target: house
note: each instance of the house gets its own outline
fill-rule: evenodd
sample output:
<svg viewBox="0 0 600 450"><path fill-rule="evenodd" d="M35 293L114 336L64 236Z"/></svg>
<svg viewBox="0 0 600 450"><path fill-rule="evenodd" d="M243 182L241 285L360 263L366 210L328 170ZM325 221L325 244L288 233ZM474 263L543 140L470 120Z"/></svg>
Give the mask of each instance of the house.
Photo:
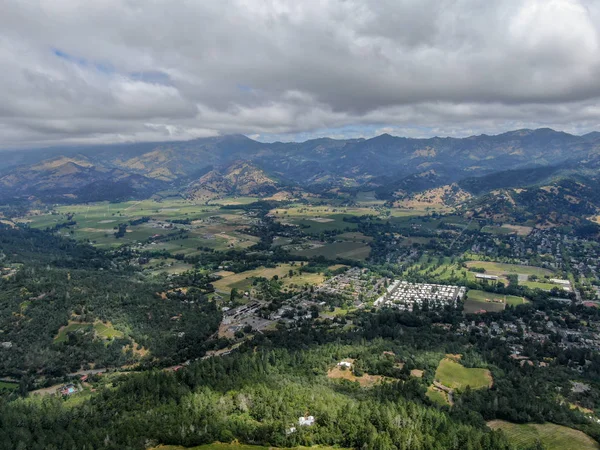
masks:
<svg viewBox="0 0 600 450"><path fill-rule="evenodd" d="M349 369L352 367L352 363L348 361L342 361L338 363L337 366L343 369Z"/></svg>
<svg viewBox="0 0 600 450"><path fill-rule="evenodd" d="M73 394L77 392L77 389L74 384L67 384L59 388L59 393L64 396L68 396Z"/></svg>
<svg viewBox="0 0 600 450"><path fill-rule="evenodd" d="M314 425L315 421L315 420L314 416L303 416L298 418L298 425L301 426L310 426Z"/></svg>

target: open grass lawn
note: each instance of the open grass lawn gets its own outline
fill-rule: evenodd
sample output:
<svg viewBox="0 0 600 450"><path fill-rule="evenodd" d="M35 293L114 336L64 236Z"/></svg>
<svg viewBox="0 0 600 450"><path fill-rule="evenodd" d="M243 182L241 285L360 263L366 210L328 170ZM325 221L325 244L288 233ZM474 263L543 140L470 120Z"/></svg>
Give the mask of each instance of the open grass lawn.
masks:
<svg viewBox="0 0 600 450"><path fill-rule="evenodd" d="M283 282L284 287L288 287L293 285L297 286L312 285L318 285L322 284L325 280L325 276L320 273L309 273L307 272L299 274L294 273L293 277L288 276L279 279Z"/></svg>
<svg viewBox="0 0 600 450"><path fill-rule="evenodd" d="M70 216L77 224L59 231L62 235L81 240L90 240L94 245L106 248L117 247L123 244L131 244L143 242L156 235L166 235L178 230L162 228L158 222L164 222L175 219L189 219L193 224L185 226L175 224L174 227L187 229L187 238L147 245L147 250L161 250L188 255L199 254L198 247L207 247L217 250L225 250L231 248L246 248L257 242L258 238L237 231L249 225L249 218L245 217L242 210L221 210L220 206L199 204L183 199L174 198L163 201L146 200L116 203L101 202L97 203L61 206L56 208L54 214L33 214L24 219L34 228L47 228L66 222ZM151 217L149 222L128 226L126 234L118 239L114 235L116 226L143 217Z"/></svg>
<svg viewBox="0 0 600 450"><path fill-rule="evenodd" d="M481 232L484 233L494 234L497 235L501 235L516 234L516 231L510 228L509 228L502 226L491 226L487 225L483 227L482 226Z"/></svg>
<svg viewBox="0 0 600 450"><path fill-rule="evenodd" d="M98 337L102 339L107 339L120 338L124 336L122 332L115 329L113 327L110 323L104 323L97 321L93 323L70 322L67 326L61 327L54 339L55 344L67 341L67 334L70 332L76 332L80 330L87 332L93 329Z"/></svg>
<svg viewBox="0 0 600 450"><path fill-rule="evenodd" d="M362 206L384 205L385 200L381 200L377 199L375 195L375 191L369 191L367 192L358 192L355 199L356 203Z"/></svg>
<svg viewBox="0 0 600 450"><path fill-rule="evenodd" d="M248 290L251 286L254 279L262 277L270 279L277 274L284 287L295 287L307 285L319 285L323 283L325 279L324 275L320 273L298 273L300 266L297 264L293 266L290 264L281 264L274 268L267 268L263 267L239 273L223 271L218 273L222 278L212 283L217 291L228 295L234 287L240 291ZM293 277L288 276L291 268L294 272Z"/></svg>
<svg viewBox="0 0 600 450"><path fill-rule="evenodd" d="M54 339L54 343L59 343L67 341L67 334L70 332L76 332L81 330L90 331L92 327L92 323L82 323L72 322L67 325L60 328L57 334Z"/></svg>
<svg viewBox="0 0 600 450"><path fill-rule="evenodd" d="M511 274L532 275L537 275L538 277L542 277L546 275L551 275L554 273L547 269L532 266L501 263L486 261L469 261L465 264L469 267L485 268L486 274L495 275Z"/></svg>
<svg viewBox="0 0 600 450"><path fill-rule="evenodd" d="M193 269L193 265L174 259L168 258L166 259L151 259L149 263L143 266L145 270L148 270L151 274L156 275L166 272L168 274L176 274L184 272Z"/></svg>
<svg viewBox="0 0 600 450"><path fill-rule="evenodd" d="M463 389L469 386L474 389L486 388L491 386L493 382L492 375L488 369L476 368L466 368L459 363L449 358L444 358L439 364L435 374L435 379L446 386L455 389Z"/></svg>
<svg viewBox="0 0 600 450"><path fill-rule="evenodd" d="M436 388L432 385L430 385L427 390L426 395L432 402L436 403L441 405L448 406L449 404L448 398L446 393Z"/></svg>
<svg viewBox="0 0 600 450"><path fill-rule="evenodd" d="M505 304L501 303L484 303L470 299L466 299L464 303L464 314L472 314L482 310L488 312L502 312L505 308Z"/></svg>
<svg viewBox="0 0 600 450"><path fill-rule="evenodd" d="M518 284L528 287L532 289L539 289L547 291L549 291L554 288L560 288L560 285L555 284L551 283L547 283L535 281L523 281Z"/></svg>
<svg viewBox="0 0 600 450"><path fill-rule="evenodd" d="M490 303L486 300L500 300L509 305L515 306L529 302L525 298L516 296L508 295L497 294L490 292L479 290L469 290L467 293L467 299L482 303Z"/></svg>
<svg viewBox="0 0 600 450"><path fill-rule="evenodd" d="M508 295L504 295L478 290L469 290L464 305L464 312L469 314L480 310L484 310L488 312L498 312L504 310L506 305L517 306L528 302L528 300L522 297ZM491 300L498 300L501 302L495 301Z"/></svg>
<svg viewBox="0 0 600 450"><path fill-rule="evenodd" d="M94 323L94 329L98 337L105 339L121 338L125 335L120 331L115 329L110 322L105 323L98 321Z"/></svg>
<svg viewBox="0 0 600 450"><path fill-rule="evenodd" d="M518 448L523 448L534 445L539 440L547 450L595 450L600 449L600 445L594 440L583 432L566 427L550 423L542 424L517 424L500 420L496 420L486 423L489 427L496 430L501 429L507 436L510 442Z"/></svg>

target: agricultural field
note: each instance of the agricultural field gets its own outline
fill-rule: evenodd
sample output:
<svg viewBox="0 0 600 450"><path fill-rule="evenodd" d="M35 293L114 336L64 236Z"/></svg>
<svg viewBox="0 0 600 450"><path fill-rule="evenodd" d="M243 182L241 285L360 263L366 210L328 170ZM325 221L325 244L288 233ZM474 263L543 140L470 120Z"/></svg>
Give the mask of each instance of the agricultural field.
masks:
<svg viewBox="0 0 600 450"><path fill-rule="evenodd" d="M357 224L350 222L345 222L343 218L368 215L375 216L380 219L403 220L416 216L425 215L424 211L410 209L386 208L382 208L377 205L373 205L369 207L362 205L354 207L339 206L311 206L299 205L286 208L277 208L270 211L270 214L279 222L302 227L304 232L311 234L316 234L326 231L352 229L356 228Z"/></svg>
<svg viewBox="0 0 600 450"><path fill-rule="evenodd" d="M493 312L502 312L505 308L505 304L501 303L485 303L469 299L466 299L464 303L464 307L463 309L465 314L472 314L480 311Z"/></svg>
<svg viewBox="0 0 600 450"><path fill-rule="evenodd" d="M373 238L358 232L352 231L348 231L335 236L335 241L331 242L325 242L318 240L307 240L299 244L286 244L283 242L277 243L294 255L308 257L323 256L329 259L344 258L360 260L364 260L369 257L371 249L369 245Z"/></svg>
<svg viewBox="0 0 600 450"><path fill-rule="evenodd" d="M489 427L495 430L501 429L506 435L511 443L518 448L533 447L536 442L540 441L546 450L596 450L600 449L600 445L594 440L583 432L566 427L550 423L540 424L517 424L500 420L494 420L487 423Z"/></svg>
<svg viewBox="0 0 600 450"><path fill-rule="evenodd" d="M522 236L526 236L530 234L534 227L521 225L503 224L502 227L514 231L517 235Z"/></svg>
<svg viewBox="0 0 600 450"><path fill-rule="evenodd" d="M486 233L498 235L507 235L512 234L522 236L526 236L530 234L533 228L532 227L515 225L507 224L501 225L490 225L482 227L481 230L482 233Z"/></svg>
<svg viewBox="0 0 600 450"><path fill-rule="evenodd" d="M313 285L320 285L325 279L324 275L312 273L299 273L295 272L293 276L289 277L289 270L297 271L300 265L282 264L272 268L268 268L262 267L244 272L236 273L224 271L216 273L223 277L212 284L218 292L225 294L229 294L233 288L241 291L248 290L252 285L253 279L262 277L269 279L277 275L282 282L284 287L294 285L302 286L306 284Z"/></svg>
<svg viewBox="0 0 600 450"><path fill-rule="evenodd" d="M502 295L480 290L469 290L467 293L467 298L464 303L464 309L465 313L473 313L480 310L484 310L488 312L498 312L504 310L506 305L517 306L528 302L528 300L522 297L507 295Z"/></svg>
<svg viewBox="0 0 600 450"><path fill-rule="evenodd" d="M371 248L367 245L361 242L351 241L341 241L343 242L324 243L326 244L315 243L312 248L296 250L292 250L291 253L298 256L314 257L315 256L323 256L329 259L341 258L361 260L365 260L370 254Z"/></svg>
<svg viewBox="0 0 600 450"><path fill-rule="evenodd" d="M458 362L448 357L441 360L435 374L435 379L445 386L454 389L463 389L469 386L474 389L491 387L493 383L492 375L488 369L478 368L467 368L463 366Z"/></svg>
<svg viewBox="0 0 600 450"><path fill-rule="evenodd" d="M380 200L376 198L374 191L370 191L366 192L362 191L356 194L355 201L359 206L380 206L384 204L386 200Z"/></svg>
<svg viewBox="0 0 600 450"><path fill-rule="evenodd" d="M193 269L193 265L186 263L182 261L171 258L160 259L158 258L152 258L147 264L143 265L144 273L148 273L152 275L157 275L163 273L172 274L176 274L184 272Z"/></svg>
<svg viewBox="0 0 600 450"><path fill-rule="evenodd" d="M246 234L242 231L250 225L251 219L241 210L221 210L220 206L199 204L184 199L172 199L161 201L148 200L117 203L104 202L89 204L59 206L49 213L34 212L22 220L34 228L44 228L53 227L71 221L76 221L75 225L59 229L61 234L81 240L88 240L97 246L105 248L117 247L123 244L143 244L146 250L164 250L169 252L190 255L198 253L198 247L206 247L218 250L225 250L231 248L247 248L258 242L258 238ZM125 234L117 239L115 232L119 224L128 224ZM129 222L148 217L149 221L133 225ZM170 223L171 220L188 220L189 224ZM174 233L183 233L174 237L165 238Z"/></svg>
<svg viewBox="0 0 600 450"><path fill-rule="evenodd" d="M206 204L213 205L245 205L253 203L262 200L261 198L245 196L231 196L229 197L217 198L209 200Z"/></svg>

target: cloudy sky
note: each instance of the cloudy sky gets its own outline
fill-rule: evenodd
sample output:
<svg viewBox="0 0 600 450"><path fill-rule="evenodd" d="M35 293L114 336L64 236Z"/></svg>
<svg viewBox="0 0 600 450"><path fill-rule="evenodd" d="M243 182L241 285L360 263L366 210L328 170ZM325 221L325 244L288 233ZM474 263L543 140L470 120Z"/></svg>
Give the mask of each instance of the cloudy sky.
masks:
<svg viewBox="0 0 600 450"><path fill-rule="evenodd" d="M301 0L3 0L0 17L0 144L2 148L59 144L181 139L240 132L260 140L301 140L319 136L368 137L385 132L408 136L460 136L546 126L577 133L600 129L600 3L596 0Z"/></svg>

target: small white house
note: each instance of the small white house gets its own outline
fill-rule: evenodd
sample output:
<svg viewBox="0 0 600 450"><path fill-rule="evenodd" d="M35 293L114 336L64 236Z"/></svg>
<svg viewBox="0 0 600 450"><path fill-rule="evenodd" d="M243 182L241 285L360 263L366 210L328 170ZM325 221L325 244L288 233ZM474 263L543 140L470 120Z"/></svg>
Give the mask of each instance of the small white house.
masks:
<svg viewBox="0 0 600 450"><path fill-rule="evenodd" d="M340 367L346 369L350 369L352 367L352 363L351 363L347 361L342 361L337 364L339 368Z"/></svg>
<svg viewBox="0 0 600 450"><path fill-rule="evenodd" d="M298 425L301 426L311 426L314 424L315 420L314 416L303 416L298 419Z"/></svg>

